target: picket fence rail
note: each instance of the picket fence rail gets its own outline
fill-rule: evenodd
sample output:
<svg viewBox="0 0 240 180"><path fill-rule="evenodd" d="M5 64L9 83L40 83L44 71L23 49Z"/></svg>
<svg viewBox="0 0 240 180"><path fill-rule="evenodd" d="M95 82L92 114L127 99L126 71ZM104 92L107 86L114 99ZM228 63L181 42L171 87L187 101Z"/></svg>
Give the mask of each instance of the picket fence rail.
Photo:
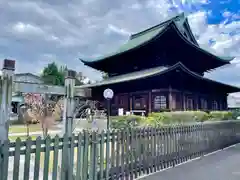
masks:
<svg viewBox="0 0 240 180"><path fill-rule="evenodd" d="M131 179L166 168L205 154L240 142L240 121L221 121L223 122L202 123L194 125L169 126L156 128L132 129L117 130L97 132L91 132L85 131L76 135L60 137L48 137L45 139L38 138L33 141L30 137L24 142L19 138L14 142L5 141L0 148L0 180L7 180L9 179L18 180L22 179L27 180L32 179L36 180L41 179L47 180L50 179L55 180L59 179L64 180L74 180Z"/></svg>

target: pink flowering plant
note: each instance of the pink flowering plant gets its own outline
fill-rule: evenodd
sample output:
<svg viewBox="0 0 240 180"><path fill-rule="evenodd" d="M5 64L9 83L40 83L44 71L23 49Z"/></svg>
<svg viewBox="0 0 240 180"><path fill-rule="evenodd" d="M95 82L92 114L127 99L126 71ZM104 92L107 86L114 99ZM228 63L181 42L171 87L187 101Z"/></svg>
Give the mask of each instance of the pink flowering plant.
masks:
<svg viewBox="0 0 240 180"><path fill-rule="evenodd" d="M54 101L47 101L44 97L43 95L39 94L28 93L24 95L25 105L22 109L22 112L24 121L28 128L28 136L29 134L29 124L38 123L40 123L43 132L43 136L46 137L48 133L49 128L54 125L55 118L54 117L54 111L57 104L62 111L62 106L58 104Z"/></svg>

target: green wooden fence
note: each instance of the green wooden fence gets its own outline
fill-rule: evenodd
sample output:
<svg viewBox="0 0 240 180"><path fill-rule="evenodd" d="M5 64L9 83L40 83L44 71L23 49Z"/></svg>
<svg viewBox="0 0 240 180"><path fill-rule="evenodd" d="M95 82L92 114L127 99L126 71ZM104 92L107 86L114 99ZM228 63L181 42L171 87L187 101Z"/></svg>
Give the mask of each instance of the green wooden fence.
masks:
<svg viewBox="0 0 240 180"><path fill-rule="evenodd" d="M62 137L57 136L53 138L49 137L42 139L39 137L35 140L27 139L25 142L18 139L14 142L5 141L0 148L0 180L6 180L10 179L17 180L22 179L27 180L32 179L36 180L41 179L47 180L48 179L74 180L131 179L175 165L188 160L239 142L240 126L240 121L228 121L224 122L219 122L180 126L172 126L155 128L116 130L104 132L91 132L85 131L71 137L66 136Z"/></svg>

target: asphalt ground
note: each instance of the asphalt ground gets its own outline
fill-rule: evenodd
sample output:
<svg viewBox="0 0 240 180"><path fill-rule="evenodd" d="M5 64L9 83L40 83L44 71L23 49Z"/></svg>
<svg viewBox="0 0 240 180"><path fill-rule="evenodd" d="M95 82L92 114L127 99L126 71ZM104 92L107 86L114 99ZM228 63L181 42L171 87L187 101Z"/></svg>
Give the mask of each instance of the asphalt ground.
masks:
<svg viewBox="0 0 240 180"><path fill-rule="evenodd" d="M240 180L240 144L236 145L217 152L200 158L180 165L175 167L151 174L141 178L137 178L140 180Z"/></svg>

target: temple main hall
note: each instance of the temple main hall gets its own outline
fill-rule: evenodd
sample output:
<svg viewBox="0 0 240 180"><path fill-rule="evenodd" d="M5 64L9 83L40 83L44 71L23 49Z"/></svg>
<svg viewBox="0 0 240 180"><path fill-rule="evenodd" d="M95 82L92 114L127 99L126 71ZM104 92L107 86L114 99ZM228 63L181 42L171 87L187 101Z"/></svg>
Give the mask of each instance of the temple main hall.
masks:
<svg viewBox="0 0 240 180"><path fill-rule="evenodd" d="M107 88L114 90L114 96L111 107L111 114L117 114L117 109L122 108L126 111L143 111L147 113L163 111L190 110L227 110L227 97L229 93L239 92L240 88L212 80L205 77L203 73L208 72L225 65L229 64L233 57L222 57L214 54L200 47L193 34L189 25L187 17L183 13L155 26L130 36L129 40L116 51L105 56L94 59L80 59L85 65L108 74L108 78L96 83L82 86L92 90L92 99L99 101L103 106L105 101L103 95L103 91Z"/></svg>

